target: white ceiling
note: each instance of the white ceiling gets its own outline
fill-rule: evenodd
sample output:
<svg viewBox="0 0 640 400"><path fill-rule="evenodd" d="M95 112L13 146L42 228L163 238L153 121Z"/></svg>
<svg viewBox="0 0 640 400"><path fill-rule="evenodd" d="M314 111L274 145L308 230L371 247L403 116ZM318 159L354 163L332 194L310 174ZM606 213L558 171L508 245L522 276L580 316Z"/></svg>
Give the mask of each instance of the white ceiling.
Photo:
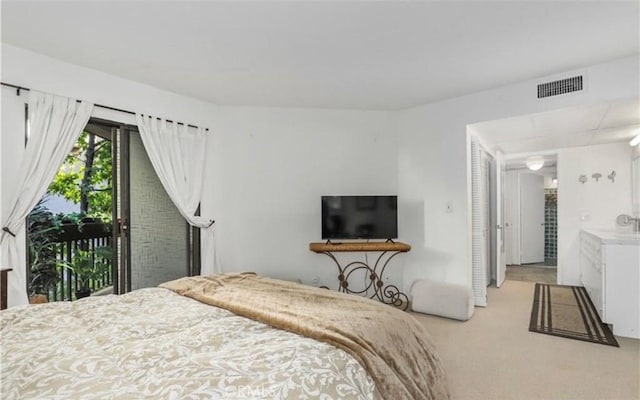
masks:
<svg viewBox="0 0 640 400"><path fill-rule="evenodd" d="M483 143L488 146L490 151L500 150L506 154L537 152L561 148L601 144L619 141L629 141L636 135L640 134L640 103L638 99L622 102L561 109L547 112L479 123L471 125L471 129L481 137Z"/></svg>
<svg viewBox="0 0 640 400"><path fill-rule="evenodd" d="M2 5L2 41L63 60L218 104L376 109L399 109L564 71L638 53L639 2L458 2L351 2L140 1L4 1Z"/></svg>

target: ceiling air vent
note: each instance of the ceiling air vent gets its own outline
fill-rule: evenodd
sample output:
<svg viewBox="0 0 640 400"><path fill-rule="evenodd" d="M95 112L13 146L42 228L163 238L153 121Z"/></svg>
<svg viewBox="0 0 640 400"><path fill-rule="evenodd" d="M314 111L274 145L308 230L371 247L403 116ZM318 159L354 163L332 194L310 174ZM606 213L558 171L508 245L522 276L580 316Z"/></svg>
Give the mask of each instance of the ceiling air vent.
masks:
<svg viewBox="0 0 640 400"><path fill-rule="evenodd" d="M543 98L579 91L583 90L583 76L577 76L569 78L550 82L549 82L538 85L538 98Z"/></svg>

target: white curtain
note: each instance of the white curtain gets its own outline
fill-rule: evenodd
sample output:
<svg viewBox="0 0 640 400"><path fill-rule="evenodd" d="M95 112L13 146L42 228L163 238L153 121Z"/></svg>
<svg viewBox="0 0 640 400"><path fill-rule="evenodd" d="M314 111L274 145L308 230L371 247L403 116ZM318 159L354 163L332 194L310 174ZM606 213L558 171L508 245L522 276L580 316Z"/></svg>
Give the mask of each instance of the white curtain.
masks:
<svg viewBox="0 0 640 400"><path fill-rule="evenodd" d="M7 267L13 268L8 277L8 307L29 303L26 290L26 268L20 260L26 259L19 252L20 247L17 238L25 228L25 222L29 213L43 196L65 158L69 153L91 116L93 104L44 93L32 90L29 95L28 110L28 138L24 154L15 171L15 193L11 196L10 211L5 219L1 222L2 230L0 241L2 252L7 252L9 265Z"/></svg>
<svg viewBox="0 0 640 400"><path fill-rule="evenodd" d="M203 128L193 128L153 117L136 114L137 122L141 138L150 160L167 193L183 217L193 226L201 228L203 235L203 248L201 274L204 275L221 272L215 261L214 233L213 220L205 217L195 215L201 201L207 146L208 135Z"/></svg>

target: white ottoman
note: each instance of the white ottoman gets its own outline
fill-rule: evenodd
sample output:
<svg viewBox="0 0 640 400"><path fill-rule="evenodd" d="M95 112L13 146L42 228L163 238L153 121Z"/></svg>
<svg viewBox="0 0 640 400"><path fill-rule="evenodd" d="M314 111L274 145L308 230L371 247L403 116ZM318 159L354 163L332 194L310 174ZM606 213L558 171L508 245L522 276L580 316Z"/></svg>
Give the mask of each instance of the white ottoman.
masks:
<svg viewBox="0 0 640 400"><path fill-rule="evenodd" d="M475 306L473 292L470 287L425 279L419 279L414 282L411 288L412 302L412 310L417 312L445 317L465 321L470 319L473 314Z"/></svg>

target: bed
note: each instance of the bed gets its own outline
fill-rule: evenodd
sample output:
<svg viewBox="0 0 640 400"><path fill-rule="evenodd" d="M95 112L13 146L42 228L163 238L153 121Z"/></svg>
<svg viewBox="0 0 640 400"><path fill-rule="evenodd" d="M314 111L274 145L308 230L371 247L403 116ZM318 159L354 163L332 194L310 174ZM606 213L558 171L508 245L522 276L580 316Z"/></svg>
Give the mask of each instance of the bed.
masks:
<svg viewBox="0 0 640 400"><path fill-rule="evenodd" d="M92 297L73 302L62 302L12 308L1 312L1 340L0 389L2 399L142 399L391 399L445 399L449 397L443 370L426 333L409 314L364 298L248 274L227 274L179 279L153 288L138 290L127 294Z"/></svg>

